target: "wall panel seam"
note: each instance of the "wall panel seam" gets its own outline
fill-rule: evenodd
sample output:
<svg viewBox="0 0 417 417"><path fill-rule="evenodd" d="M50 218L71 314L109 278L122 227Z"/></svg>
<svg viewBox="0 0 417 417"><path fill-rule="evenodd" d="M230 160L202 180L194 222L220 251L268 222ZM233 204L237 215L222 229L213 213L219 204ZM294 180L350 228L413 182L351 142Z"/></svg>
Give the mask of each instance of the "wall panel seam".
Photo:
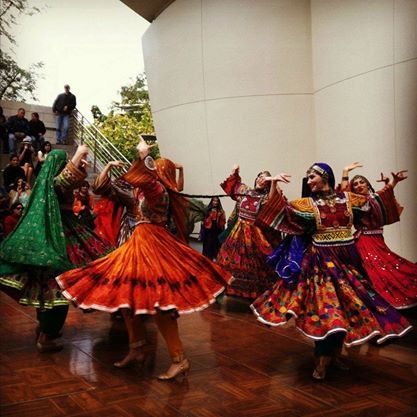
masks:
<svg viewBox="0 0 417 417"><path fill-rule="evenodd" d="M279 93L275 94L255 94L251 95L233 96L229 96L213 98L209 98L181 103L161 108L157 110L152 110L152 113L156 113L174 108L192 104L196 104L206 102L213 101L217 101L233 99L247 98L258 97L262 97L285 96L313 96L315 93Z"/></svg>
<svg viewBox="0 0 417 417"><path fill-rule="evenodd" d="M373 72L388 68L397 65L415 60L417 60L417 57L412 57L414 58L409 58L398 62L394 62L391 64L389 64L379 67L360 73L350 76L338 81L329 84L316 90L315 90L313 94L315 94L335 85L339 84L352 79L366 75Z"/></svg>

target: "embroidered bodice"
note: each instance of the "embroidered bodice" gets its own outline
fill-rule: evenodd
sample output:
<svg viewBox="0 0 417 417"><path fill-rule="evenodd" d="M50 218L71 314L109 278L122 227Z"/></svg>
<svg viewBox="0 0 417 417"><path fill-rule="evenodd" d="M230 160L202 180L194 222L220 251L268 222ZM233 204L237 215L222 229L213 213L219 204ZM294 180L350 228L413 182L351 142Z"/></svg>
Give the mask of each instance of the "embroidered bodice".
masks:
<svg viewBox="0 0 417 417"><path fill-rule="evenodd" d="M237 201L238 215L240 219L254 223L262 206L267 202L268 195L257 190L249 188L248 186L242 183L240 175L236 173L229 176L221 185L225 192Z"/></svg>

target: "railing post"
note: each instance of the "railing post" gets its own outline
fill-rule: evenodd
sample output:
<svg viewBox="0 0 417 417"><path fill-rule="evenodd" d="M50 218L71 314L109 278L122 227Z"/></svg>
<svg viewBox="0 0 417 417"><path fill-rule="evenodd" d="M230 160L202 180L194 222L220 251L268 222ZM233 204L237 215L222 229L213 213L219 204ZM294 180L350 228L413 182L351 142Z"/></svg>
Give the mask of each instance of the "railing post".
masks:
<svg viewBox="0 0 417 417"><path fill-rule="evenodd" d="M94 146L93 161L93 172L96 173L96 169L97 153L97 132L95 129L94 134Z"/></svg>
<svg viewBox="0 0 417 417"><path fill-rule="evenodd" d="M83 144L84 128L84 116L82 116L81 121L81 133L80 142L81 146Z"/></svg>

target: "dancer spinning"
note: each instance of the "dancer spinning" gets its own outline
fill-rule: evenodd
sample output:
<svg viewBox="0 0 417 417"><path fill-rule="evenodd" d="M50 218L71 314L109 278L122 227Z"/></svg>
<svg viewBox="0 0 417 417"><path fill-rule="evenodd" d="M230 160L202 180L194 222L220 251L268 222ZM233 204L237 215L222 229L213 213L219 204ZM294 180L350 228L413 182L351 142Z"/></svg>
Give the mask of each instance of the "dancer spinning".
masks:
<svg viewBox="0 0 417 417"><path fill-rule="evenodd" d="M291 284L280 278L275 286L266 292L253 303L252 308L259 320L267 324L275 326L286 323L290 316L295 317L297 327L301 332L315 341L316 367L313 374L314 379L324 379L326 372L326 368L333 359L334 365L343 365L338 358L345 338L345 346L359 345L378 335L378 344L391 337L401 336L412 328L400 314L375 292L369 282L355 246L351 230L352 224L358 225L364 223L375 225L389 224L398 220L398 214L392 187L388 185L378 193L378 198L366 197L350 193L334 193L335 180L332 169L325 163L316 163L307 172L308 184L311 191L311 197L287 202L278 186L279 196L266 206L258 219L258 224L295 235L306 235L312 237L312 242L306 245L299 271Z"/></svg>
<svg viewBox="0 0 417 417"><path fill-rule="evenodd" d="M382 227L375 228L362 222L358 227L357 233L355 234L356 242L356 246L363 261L363 264L372 283L378 293L393 306L398 309L404 309L413 307L417 305L417 265L401 257L388 248L384 240ZM352 192L366 196L375 193L373 188L367 178L361 175L354 176L348 185L348 173L359 165L355 163L346 167L343 173L342 181L341 185L342 189L349 188ZM397 184L407 178L406 171L400 171L396 173L392 173L393 179L391 183L392 188L395 188ZM381 179L377 181L389 184L389 178L381 174Z"/></svg>
<svg viewBox="0 0 417 417"><path fill-rule="evenodd" d="M227 289L226 294L245 298L253 300L260 295L276 281L275 273L267 264L267 256L272 253L272 247L259 227L255 225L255 221L261 209L268 200L274 197L277 191L275 185L265 179L271 175L268 171L259 172L255 180L255 188L250 188L242 183L239 173L239 165L234 165L231 175L220 185L227 194L237 201L238 218L233 228L220 249L217 259L218 264L233 275L233 282Z"/></svg>
<svg viewBox="0 0 417 417"><path fill-rule="evenodd" d="M185 356L183 346L178 334L177 315L205 309L223 291L230 277L218 266L180 241L185 236L185 214L184 199L177 192L174 163L167 159L157 159L158 170L149 154L151 147L141 137L138 147L140 157L122 178L140 190L139 205L141 218L131 238L123 245L107 256L84 267L60 275L57 280L67 298L74 301L79 307L87 309L91 308L111 312L121 309L129 335L129 352L123 360L115 363L115 367L124 367L136 360L142 363L145 358L145 315L153 315L159 330L167 343L172 362L167 372L159 376L160 379L172 379L181 373L186 374L190 366ZM169 208L174 220L178 238L174 237L167 229Z"/></svg>
<svg viewBox="0 0 417 417"><path fill-rule="evenodd" d="M60 335L68 310L68 302L62 295L54 278L57 274L96 259L100 255L110 250L110 247L90 230L78 222L72 210L73 192L87 176L84 166L88 148L82 145L78 147L71 161L66 164L66 152L59 150L50 151L38 176L26 209L17 227L0 245L0 282L2 289L22 304L37 308L38 329L37 348L42 352L59 350L63 347L54 340Z"/></svg>

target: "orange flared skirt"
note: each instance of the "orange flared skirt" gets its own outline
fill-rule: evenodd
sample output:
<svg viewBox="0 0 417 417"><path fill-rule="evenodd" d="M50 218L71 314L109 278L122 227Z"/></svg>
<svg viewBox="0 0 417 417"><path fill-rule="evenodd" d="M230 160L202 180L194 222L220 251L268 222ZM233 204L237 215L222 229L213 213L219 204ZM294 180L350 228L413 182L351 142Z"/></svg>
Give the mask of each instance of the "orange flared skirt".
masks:
<svg viewBox="0 0 417 417"><path fill-rule="evenodd" d="M136 314L154 314L159 310L169 310L174 309L179 313L187 313L204 309L223 291L232 277L217 265L193 249L177 240L169 231L162 226L154 224L143 223L138 225L131 238L124 244L110 254L83 267L65 272L56 278L62 290L64 296L83 309L95 309L110 312L114 312L121 308L129 308Z"/></svg>

